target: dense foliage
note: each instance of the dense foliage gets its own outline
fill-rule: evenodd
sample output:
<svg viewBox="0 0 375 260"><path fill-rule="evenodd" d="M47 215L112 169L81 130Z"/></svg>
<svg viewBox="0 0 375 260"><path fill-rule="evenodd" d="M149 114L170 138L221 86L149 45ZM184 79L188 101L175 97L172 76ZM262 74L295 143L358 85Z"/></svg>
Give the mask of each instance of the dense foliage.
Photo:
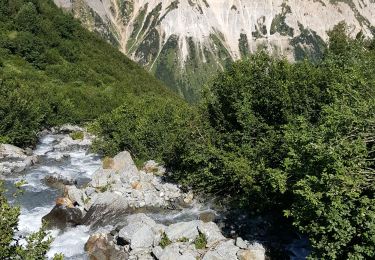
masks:
<svg viewBox="0 0 375 260"><path fill-rule="evenodd" d="M168 99L164 97L148 96L150 97L140 98L131 101L127 104L119 107L111 113L101 116L92 126L94 131L102 138L97 140L94 144L96 151L110 155L115 155L117 152L125 149L131 152L135 158L142 159L152 158L160 161L166 158L174 156L174 149L175 145L181 138L182 132L188 130L188 124L193 114L194 110L184 103L182 103L177 99Z"/></svg>
<svg viewBox="0 0 375 260"><path fill-rule="evenodd" d="M159 156L173 172L172 178L186 185L222 196L230 197L249 209L272 209L290 218L298 229L309 237L313 250L310 257L316 259L371 259L375 257L375 158L375 45L366 41L359 36L354 41L346 37L345 25L341 24L330 33L329 48L320 62L314 63L305 61L292 64L285 60L271 57L264 53L258 53L247 60L238 62L219 75L206 92L199 113L190 113L181 118L181 113L175 109L164 121L156 114L152 115L146 110L146 118L141 117L142 112L122 108L99 120L96 126L104 141L98 146L111 153L127 148L145 159ZM133 140L128 133L142 133ZM131 121L137 117L136 123Z"/></svg>
<svg viewBox="0 0 375 260"><path fill-rule="evenodd" d="M146 95L164 96L175 99L174 95L169 93L162 84L137 65L94 34L87 31L72 16L65 14L55 6L52 0L0 0L0 142L12 143L21 146L32 145L35 141L36 132L45 127L68 122L73 123L82 123L93 119L133 99Z"/></svg>

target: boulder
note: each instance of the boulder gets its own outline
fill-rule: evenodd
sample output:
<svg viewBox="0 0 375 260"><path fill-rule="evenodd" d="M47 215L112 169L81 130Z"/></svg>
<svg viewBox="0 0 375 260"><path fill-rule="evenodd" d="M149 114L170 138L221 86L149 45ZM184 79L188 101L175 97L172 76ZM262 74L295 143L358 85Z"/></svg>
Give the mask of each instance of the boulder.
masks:
<svg viewBox="0 0 375 260"><path fill-rule="evenodd" d="M31 155L24 150L18 147L8 144L0 144L0 175L5 175L15 173L19 173L23 171L27 168L33 165L38 161L38 157L35 155Z"/></svg>
<svg viewBox="0 0 375 260"><path fill-rule="evenodd" d="M63 189L65 185L73 185L77 184L77 181L69 177L64 176L60 174L52 174L54 175L49 175L44 178L44 181L48 186L59 189Z"/></svg>
<svg viewBox="0 0 375 260"><path fill-rule="evenodd" d="M236 239L236 243L235 241L236 246L237 246L242 249L247 249L249 245L247 241L244 241L241 237L237 237Z"/></svg>
<svg viewBox="0 0 375 260"><path fill-rule="evenodd" d="M168 246L163 250L158 259L161 260L173 260L180 259L181 257L181 255L179 251L179 248L172 244ZM194 260L196 259L191 259Z"/></svg>
<svg viewBox="0 0 375 260"><path fill-rule="evenodd" d="M0 144L0 159L5 159L3 158L12 159L24 159L27 157L26 152L22 149L13 145L7 144Z"/></svg>
<svg viewBox="0 0 375 260"><path fill-rule="evenodd" d="M92 177L92 179L90 183L90 186L98 189L121 182L119 174L117 173L112 169L97 169L99 170L95 171Z"/></svg>
<svg viewBox="0 0 375 260"><path fill-rule="evenodd" d="M248 249L242 249L238 251L237 256L239 260L265 260L265 251L264 247L260 244L259 243L255 243L253 244L248 246Z"/></svg>
<svg viewBox="0 0 375 260"><path fill-rule="evenodd" d="M118 236L119 238L129 244L132 250L138 250L142 248L150 248L154 245L157 238L159 234L161 234L164 227L161 225L154 223L156 222L144 214L140 213L141 214L137 214L131 215L126 218L126 223L129 223L119 231Z"/></svg>
<svg viewBox="0 0 375 260"><path fill-rule="evenodd" d="M203 256L202 260L237 260L237 253L240 249L238 247L234 245L234 240L226 240L228 241L223 241L218 244L214 249L210 250Z"/></svg>
<svg viewBox="0 0 375 260"><path fill-rule="evenodd" d="M155 234L154 233L151 227L147 225L144 225L134 233L131 239L131 243L130 245L132 250L139 248L151 248L153 244Z"/></svg>
<svg viewBox="0 0 375 260"><path fill-rule="evenodd" d="M53 146L53 150L55 151L64 152L68 152L73 150L82 149L80 148L87 149L90 145L91 147L92 142L90 138L86 138L87 136L84 137L84 139L80 139L74 140L69 136L65 136L65 137L61 139L59 143Z"/></svg>
<svg viewBox="0 0 375 260"><path fill-rule="evenodd" d="M155 246L152 250L152 254L154 255L156 259L160 259L163 253L163 248L160 246Z"/></svg>
<svg viewBox="0 0 375 260"><path fill-rule="evenodd" d="M84 218L84 224L89 225L93 225L93 227L97 227L112 224L117 224L118 219L124 216L124 215L128 215L131 210L129 207L128 200L120 194L115 193L113 192L107 191L102 193L95 193L95 196L90 197L89 206L87 206L88 210Z"/></svg>
<svg viewBox="0 0 375 260"><path fill-rule="evenodd" d="M216 224L212 222L207 222L209 223L200 223L198 226L198 228L199 232L205 235L207 242L206 248L207 247L211 247L216 245L217 243L226 239L222 234L219 228Z"/></svg>
<svg viewBox="0 0 375 260"><path fill-rule="evenodd" d="M166 228L165 232L168 238L172 241L177 241L183 238L186 238L190 240L195 240L195 238L199 235L198 231L198 227L201 223L201 221L196 220L194 221L186 222L182 222L176 223L171 225Z"/></svg>
<svg viewBox="0 0 375 260"><path fill-rule="evenodd" d="M125 151L123 151L116 155L113 159L113 165L112 169L116 171L130 173L135 175L138 174L138 170L129 152Z"/></svg>
<svg viewBox="0 0 375 260"><path fill-rule="evenodd" d="M183 201L185 204L189 204L188 205L193 203L194 196L192 192L191 191L189 192L188 193L184 195Z"/></svg>
<svg viewBox="0 0 375 260"><path fill-rule="evenodd" d="M115 260L119 259L124 260L129 259L129 253L124 250L124 248L116 246L112 239L110 235L99 233L90 236L88 240L85 245L85 251L87 252L89 260Z"/></svg>
<svg viewBox="0 0 375 260"><path fill-rule="evenodd" d="M85 193L81 190L76 187L77 186L71 185L67 185L69 186L65 186L65 190L64 192L66 197L70 199L76 206L84 206L84 201L86 201L87 197Z"/></svg>
<svg viewBox="0 0 375 260"><path fill-rule="evenodd" d="M144 226L144 224L140 222L135 222L137 223L131 223L126 226L119 231L118 237L125 241L126 243L130 244L135 233Z"/></svg>
<svg viewBox="0 0 375 260"><path fill-rule="evenodd" d="M74 208L73 202L68 198L64 197L61 197L57 198L55 202L56 206L61 206L70 208Z"/></svg>
<svg viewBox="0 0 375 260"><path fill-rule="evenodd" d="M53 228L57 228L62 230L68 227L73 227L82 224L82 213L80 209L72 207L68 207L64 205L56 205L50 212L41 219L47 223L47 228L51 229Z"/></svg>
<svg viewBox="0 0 375 260"><path fill-rule="evenodd" d="M148 160L144 165L142 169L145 173L152 174L159 176L161 176L165 175L166 171L166 169L162 166L159 165L159 164L152 160Z"/></svg>

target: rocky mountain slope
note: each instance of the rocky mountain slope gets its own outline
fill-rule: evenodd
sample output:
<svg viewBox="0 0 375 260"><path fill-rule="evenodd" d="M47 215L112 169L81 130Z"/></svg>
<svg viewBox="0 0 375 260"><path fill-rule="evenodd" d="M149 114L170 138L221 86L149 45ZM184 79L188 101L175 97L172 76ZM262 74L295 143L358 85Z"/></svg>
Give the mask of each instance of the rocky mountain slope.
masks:
<svg viewBox="0 0 375 260"><path fill-rule="evenodd" d="M73 12L90 29L98 32L131 58L144 66L167 84L189 100L196 100L201 85L219 69L225 67L227 63L245 56L259 49L266 49L274 54L286 56L289 60L300 59L306 56L318 57L327 39L327 31L340 22L345 21L349 26L351 35L355 36L360 30L366 36L371 37L374 31L375 19L375 4L374 0L257 0L53 0L60 6Z"/></svg>

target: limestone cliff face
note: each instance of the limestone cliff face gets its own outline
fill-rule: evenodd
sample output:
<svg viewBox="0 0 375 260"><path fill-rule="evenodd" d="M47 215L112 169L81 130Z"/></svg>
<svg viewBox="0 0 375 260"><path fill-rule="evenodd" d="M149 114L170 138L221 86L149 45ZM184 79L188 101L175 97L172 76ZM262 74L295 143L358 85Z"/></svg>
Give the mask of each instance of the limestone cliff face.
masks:
<svg viewBox="0 0 375 260"><path fill-rule="evenodd" d="M195 99L199 87L216 71L227 64L261 48L266 49L272 53L285 56L290 60L319 55L327 38L327 31L340 22L345 21L349 26L351 35L355 36L361 29L364 35L371 37L375 27L375 0L231 0L54 0L58 5L73 12L91 30L97 31L110 42L119 47L120 50L155 74L173 88L189 99Z"/></svg>

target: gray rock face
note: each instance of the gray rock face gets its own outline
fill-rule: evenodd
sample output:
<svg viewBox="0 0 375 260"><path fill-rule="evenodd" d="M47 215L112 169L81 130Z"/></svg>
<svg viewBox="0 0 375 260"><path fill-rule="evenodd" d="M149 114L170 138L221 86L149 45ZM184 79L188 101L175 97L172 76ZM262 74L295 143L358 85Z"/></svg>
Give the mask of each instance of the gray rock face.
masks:
<svg viewBox="0 0 375 260"><path fill-rule="evenodd" d="M305 55L319 55L327 38L327 32L340 22L344 21L349 25L351 37L355 37L358 32L362 31L365 36L372 36L371 27L375 25L375 2L371 0L352 0L348 1L316 0L293 1L289 0L274 0L270 1L260 0L235 1L221 0L178 1L174 0L135 0L127 1L131 7L125 10L119 2L114 0L80 0L78 4L73 4L76 0L69 5L66 0L54 0L57 4L65 8L71 8L76 17L80 19L86 27L97 32L111 42L129 57L150 71L155 71L157 77L165 82L187 98L191 98L191 92L197 95L202 82L206 82L211 73L205 73L223 69L226 65L228 60L238 60L260 49L265 49L273 54L280 55L289 59L300 59ZM164 73L165 63L170 60L172 54L173 63L167 66L169 73ZM189 84L183 84L187 77ZM214 39L220 39L219 43ZM194 67L190 66L193 62Z"/></svg>
<svg viewBox="0 0 375 260"><path fill-rule="evenodd" d="M38 157L30 154L30 153L18 147L8 144L0 144L0 175L8 175L14 173L19 173L23 171L27 168L33 165L38 161Z"/></svg>

